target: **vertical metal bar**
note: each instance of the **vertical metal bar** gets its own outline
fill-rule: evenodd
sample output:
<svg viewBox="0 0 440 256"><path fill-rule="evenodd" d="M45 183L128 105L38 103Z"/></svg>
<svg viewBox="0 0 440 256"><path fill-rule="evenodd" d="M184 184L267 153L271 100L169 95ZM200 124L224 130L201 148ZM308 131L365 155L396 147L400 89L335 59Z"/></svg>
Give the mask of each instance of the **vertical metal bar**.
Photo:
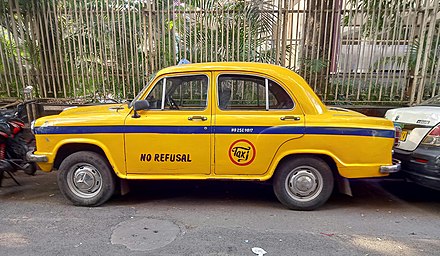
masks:
<svg viewBox="0 0 440 256"><path fill-rule="evenodd" d="M79 58L77 55L75 59L79 59L79 63L79 68L81 72L81 81L83 92L83 96L87 95L86 94L85 80L83 64L83 57L84 59L82 42L83 26L83 21L81 13L82 12L81 3L82 2L79 2L79 6L77 10L77 1L73 1L74 5L75 15L75 19L79 28L78 37L77 35L79 54ZM74 49L76 53L76 44L74 44Z"/></svg>
<svg viewBox="0 0 440 256"><path fill-rule="evenodd" d="M6 89L8 97L11 97L11 90L10 85L11 87L13 82L12 74L11 76L12 71L10 66L9 64L7 51L5 52L3 52L3 47L0 47L0 54L3 66L5 69L4 73ZM2 13L0 11L0 18L5 20L7 23L6 15L7 14ZM5 3L4 1L0 1L0 6L3 10L4 8ZM7 74L9 74L9 79L10 77L9 83ZM2 29L2 33L6 33L3 31ZM4 14L4 18L3 15L3 14Z"/></svg>
<svg viewBox="0 0 440 256"><path fill-rule="evenodd" d="M138 2L133 5L137 5L134 9L132 17L133 18L132 22L134 30L133 35L134 33L134 45L133 45L135 61L135 76L133 88L134 88L133 95L137 95L137 89L141 90L142 88L143 80L143 76L140 75L140 68L143 68L143 63L139 61L139 54L143 51L139 51L141 43L139 39L140 27L138 33L138 26L143 24L141 23L140 23L142 16L141 17L142 13L140 10L142 9L142 2ZM137 10L137 12L134 11Z"/></svg>
<svg viewBox="0 0 440 256"><path fill-rule="evenodd" d="M108 65L107 42L107 37L105 31L107 26L109 26L109 18L104 11L103 6L108 4L105 2L97 3L97 7L99 4L99 15L97 19L99 39L98 40L100 50L101 62L101 78L104 95L107 98L107 91L110 95L111 90L110 89L110 78ZM117 98L113 92L112 98ZM105 74L103 73L105 68Z"/></svg>
<svg viewBox="0 0 440 256"><path fill-rule="evenodd" d="M21 29L19 31L20 37L23 41L27 41L30 43L29 37L30 33L28 32L26 35L27 38L25 38L24 30L28 23L24 19L23 15L19 12L20 10L20 8L18 8L17 15L18 22L22 25ZM26 84L22 84L24 89L25 85L31 85L29 74L29 64L26 57L22 60L24 63L24 72L23 72L26 77ZM15 0L16 6L19 6L17 0ZM24 81L24 76L23 79Z"/></svg>
<svg viewBox="0 0 440 256"><path fill-rule="evenodd" d="M66 58L68 58L68 63L70 64L70 68L66 62L66 71L67 83L68 89L72 91L71 95L75 98L77 97L75 87L76 89L76 81L75 79L78 75L77 70L74 66L74 59L72 56L72 44L76 49L76 44L74 41L71 44L71 36L67 37L65 37L63 46L64 51L63 53ZM67 24L69 24L69 22L72 18L70 12L72 12L70 4L67 4L65 0L64 0L62 6L63 6L63 10L62 15L65 17L66 21L66 27L69 28ZM75 48L74 53L77 53ZM76 20L72 21L76 23ZM76 75L73 73L76 72ZM69 9L69 14L68 12ZM66 46L67 43L67 48Z"/></svg>
<svg viewBox="0 0 440 256"><path fill-rule="evenodd" d="M220 60L218 60L219 54L219 30L223 28L223 22L220 27L219 21L221 20L218 9L219 8L219 4L217 3L215 3L215 17L213 20L214 24L212 25L215 26L215 51L214 58L216 62ZM223 43L222 39L221 41L221 45ZM214 41L213 39L212 41ZM222 36L222 33L221 34Z"/></svg>
<svg viewBox="0 0 440 256"><path fill-rule="evenodd" d="M170 2L171 1L167 0L167 11L166 9L167 21L168 25L166 29L166 30L168 33L168 54L166 55L170 56L171 62L171 63L166 64L169 65L167 66L176 64L175 62L175 58L176 57L172 56L174 46L171 44L171 40L172 36L171 37L172 30L170 27L170 21L171 23L170 14ZM165 20L162 22L165 23ZM164 11L166 10L161 10ZM164 14L163 16L165 16ZM165 31L164 32L165 34Z"/></svg>
<svg viewBox="0 0 440 256"><path fill-rule="evenodd" d="M423 48L419 48L418 51L416 63L415 70L414 78L411 90L410 101L410 105L414 103L414 101L419 102L419 98L416 99L416 93L418 89L420 92L420 84L422 83L417 80L420 78L420 67L422 60L423 50L420 50ZM423 45L425 41L426 33L424 32L426 28L427 22L429 18L429 8L426 7L428 6L422 6L424 10L422 18L422 24L420 27L419 47L423 47ZM423 2L426 4L426 1Z"/></svg>
<svg viewBox="0 0 440 256"><path fill-rule="evenodd" d="M292 55L293 57L293 61L295 61L295 52L293 47L294 41L296 44L296 38L294 38L294 34L295 24L294 19L295 11L294 13L295 1L293 0L289 0L288 8L287 11L286 15L288 16L288 24L290 21L290 29L287 34L287 38L289 38L289 42L290 50L288 58L288 63L287 68L291 69L295 67L295 62L292 66ZM299 20L297 18L296 23L297 24L299 24ZM287 45L286 47L286 52L287 50ZM287 23L286 26L287 28Z"/></svg>
<svg viewBox="0 0 440 256"><path fill-rule="evenodd" d="M378 100L381 101L382 99L383 92L384 88L384 83L383 83L385 76L385 71L386 73L385 67L386 63L385 61L381 61L383 62L381 66L380 60L383 59L384 59L384 55L385 49L388 45L386 42L384 46L385 37L384 39L385 32L384 34L383 32L380 38L382 48L381 53L381 59L378 60L377 69L380 69L381 71L380 80L379 93ZM386 4L385 7L384 17L388 17L389 14L388 9ZM377 76L376 79L376 84L379 84L379 76Z"/></svg>
<svg viewBox="0 0 440 256"><path fill-rule="evenodd" d="M12 0L9 0L9 12L12 30L13 37L15 44L15 49L16 51L18 64L19 78L22 84L22 87L25 87L24 75L23 70L23 66L21 57L20 44L18 37L17 25L15 21L15 16L12 10L13 5ZM21 94L19 88L18 83L16 84L17 96ZM16 15L20 17L20 14Z"/></svg>
<svg viewBox="0 0 440 256"><path fill-rule="evenodd" d="M237 60L235 58L236 51L235 46L236 38L235 40L236 33L235 35L236 26L240 23L238 22L240 21L236 20L235 9L235 7L232 11L232 16L228 17L230 18L228 19L232 21L232 33L231 50L231 60L233 61ZM237 31L239 30L237 27Z"/></svg>
<svg viewBox="0 0 440 256"><path fill-rule="evenodd" d="M217 25L213 22L217 19L216 7L217 5L216 3L212 3L213 6L211 6L212 10L211 11L210 19L208 20L208 24L210 28L210 40L209 38L210 44L210 55L209 62L213 62L213 57L214 41L214 26ZM215 40L216 42L215 44L217 45L217 40ZM218 29L216 28L215 30L217 31ZM215 51L214 53L216 53Z"/></svg>
<svg viewBox="0 0 440 256"><path fill-rule="evenodd" d="M286 66L286 51L287 37L288 17L288 13L287 11L289 6L288 3L289 2L288 0L284 0L283 3L283 5L281 11L283 20L282 21L282 26L281 45L281 49L279 57L279 64L283 66Z"/></svg>
<svg viewBox="0 0 440 256"><path fill-rule="evenodd" d="M433 85L431 96L433 97L434 96L437 94L436 89L437 89L437 85L439 81L440 64L437 62L436 64L432 63L431 65L432 65L430 76L430 83L434 84ZM436 35L438 36L437 37L434 49L439 49L440 45L439 46L440 36L440 29L438 29ZM433 52L435 52L435 53L432 59L434 60L438 60L440 56L438 56L439 54L438 50ZM436 67L435 70L434 72L434 67Z"/></svg>
<svg viewBox="0 0 440 256"><path fill-rule="evenodd" d="M329 36L329 40L327 43L328 50L327 57L328 64L326 70L326 80L323 98L326 102L329 91L329 85L331 81L331 75L332 55L332 51L334 51L334 49L332 49L333 44L333 40L335 40L336 39L332 37L335 35L334 30L336 29L334 26L335 16L340 14L339 13L334 11L336 11L336 6L338 6L338 0L333 0L331 7L329 4L327 7L328 10L326 14L326 24L328 24L329 23L328 19L330 19L330 27L329 31L326 33L330 33ZM330 7L331 9L331 15L329 15L330 11Z"/></svg>
<svg viewBox="0 0 440 256"><path fill-rule="evenodd" d="M212 12L212 10L208 10L205 8L201 8L201 12L203 9L203 14L202 14L204 18L202 18L205 24L203 25L205 29L205 41L203 44L203 45L205 49L205 57L204 61L207 62L208 62L208 47L209 43L208 32L208 27L210 27L212 33L212 30L210 26L211 26L209 18L210 12ZM204 1L202 1L204 7L209 5L208 4L208 3ZM202 87L202 83L201 86L201 98L202 96L202 91L203 93ZM213 47L209 48L212 49L212 48ZM212 50L211 53L212 55ZM212 16L212 13L211 14ZM212 40L211 41L212 43ZM202 60L203 62L203 59Z"/></svg>
<svg viewBox="0 0 440 256"><path fill-rule="evenodd" d="M241 24L241 20L238 18L236 18L236 14L234 13L233 12L234 22L234 27L232 28L236 29L237 34L236 35L235 34L233 30L232 54L233 60L240 61L239 59L240 43L240 36ZM235 36L236 36L234 41L234 34ZM235 12L235 10L232 11ZM235 48L235 50L233 49ZM235 44L235 47L234 46Z"/></svg>
<svg viewBox="0 0 440 256"><path fill-rule="evenodd" d="M152 6L153 3L151 2L147 2L148 20L148 36L149 44L148 42L149 50L149 54L148 59L150 63L150 73L152 74L155 69L154 61L154 57L150 57L153 55L154 55L154 48L153 48L155 43L153 31Z"/></svg>
<svg viewBox="0 0 440 256"><path fill-rule="evenodd" d="M304 25L304 20L305 12L300 13L300 10L304 12L304 8L301 8L301 2L296 2L297 7L296 20L297 20L296 25L295 42L295 46L294 55L295 53L294 60L294 64L293 69L297 70L301 67L299 66L298 65L300 60L299 59L300 53L298 52L302 49L300 49L300 46L304 46L304 36L303 34L301 39L300 28L301 30L300 24L302 23L303 27ZM292 16L293 18L293 13Z"/></svg>
<svg viewBox="0 0 440 256"><path fill-rule="evenodd" d="M96 43L96 39L94 37L94 33L93 18L92 9L85 1L85 11L84 9L86 20L86 28L88 40L85 37L83 41L87 42L88 48L88 57L89 61L88 66L88 74L92 81L93 95L94 98L97 92L96 87L95 69L96 70L97 70L96 63L96 55L94 49ZM91 13L90 16L91 16L89 19L89 12Z"/></svg>
<svg viewBox="0 0 440 256"><path fill-rule="evenodd" d="M134 95L136 91L135 84L135 75L134 58L135 52L134 54L133 48L135 47L136 43L133 42L133 29L132 25L131 16L133 6L129 6L127 9L128 31L128 37L129 41L126 46L125 50L127 54L127 75L128 85L132 84L131 85L132 94ZM130 53L130 56L128 56L128 53ZM134 2L131 4L135 4Z"/></svg>
<svg viewBox="0 0 440 256"><path fill-rule="evenodd" d="M373 24L377 24L376 25L373 35L373 42L371 45L371 50L369 62L371 66L372 64L374 52L374 49L376 45L376 32L378 29L379 22L372 22L374 21L378 18L378 14L375 10L374 12L373 10L372 21L369 28L370 34L373 29ZM373 78L373 71L371 71L370 76L370 77L367 100L370 101L371 99L371 94L373 83L372 84ZM380 0L374 0L374 6L376 6L378 1L380 6L381 1Z"/></svg>
<svg viewBox="0 0 440 256"><path fill-rule="evenodd" d="M182 18L181 18L183 25L183 53L184 59L188 59L187 52L187 32L188 34L186 27L187 29L187 19L186 10L187 6L185 5L184 4L183 9Z"/></svg>
<svg viewBox="0 0 440 256"><path fill-rule="evenodd" d="M398 18L399 22L400 23L396 24L393 30L392 34L393 52L392 56L394 57L398 57L397 50L397 49L400 44L400 37L397 35L400 35L400 32L402 28L402 19ZM399 80L396 77L397 68L401 68L399 67L393 67L391 74L389 74L387 78L385 83L388 84L390 83L390 77L391 79L391 84L389 94L389 101L393 101L394 97L394 88L395 80ZM401 5L397 4L397 9L393 11L397 14L403 14L405 10L400 10ZM397 60L393 61L392 62L394 66L397 62Z"/></svg>
<svg viewBox="0 0 440 256"><path fill-rule="evenodd" d="M118 92L119 90L119 81L118 54L116 50L115 49L117 46L116 41L117 31L115 27L116 22L115 19L115 8L114 4L115 2L112 3L111 10L108 2L106 7L108 15L110 15L109 19L111 23L111 25L109 26L111 38L110 50L109 48L110 54L111 65L112 81L113 91L116 95L116 86L118 86ZM117 2L116 4L116 9L117 7Z"/></svg>
<svg viewBox="0 0 440 256"><path fill-rule="evenodd" d="M438 5L432 6L430 6L431 1L426 1L425 4L425 15L428 15L430 24L424 24L425 27L428 26L428 31L427 35L426 44L423 55L423 60L421 72L421 76L420 83L418 83L419 87L417 97L417 103L420 103L422 101L424 93L426 76L427 74L427 67L429 60L429 56L431 49L433 37L434 29L436 25L436 21L435 17L437 13L437 9ZM425 41L421 41L422 43Z"/></svg>
<svg viewBox="0 0 440 256"><path fill-rule="evenodd" d="M365 47L362 41L362 25L364 24L363 20L364 16L361 12L360 19L360 21L358 26L357 20L358 19L355 19L356 23L355 24L356 27L359 26L357 36L358 46L357 55L357 59L355 68L353 88L353 94L355 91L355 87L357 88L356 93L356 101L360 101L360 96L363 84L362 77L362 73L364 72L363 67L363 55ZM356 17L359 17L358 8L356 8ZM356 6L359 6L359 2L356 2ZM361 63L361 66L362 70L358 69ZM359 72L359 78L356 77Z"/></svg>
<svg viewBox="0 0 440 256"><path fill-rule="evenodd" d="M52 58L51 48L50 50L49 48L44 51L46 51L46 55L49 55L49 60L45 60L48 61L48 65L50 65L50 71L49 69L45 70L47 71L47 75L51 78L52 82L53 92L55 98L57 98L57 92L54 75L55 69L54 64L53 66L54 61ZM45 25L44 30L45 34L45 38L42 40L45 40L44 46L49 46L45 43L49 43L50 37L49 38L48 26L49 24L47 14L48 16L48 12L46 8L46 5L43 1L43 13L44 13L43 17ZM52 92L50 88L49 87L49 92Z"/></svg>
<svg viewBox="0 0 440 256"><path fill-rule="evenodd" d="M120 43L119 47L121 47L122 51L122 52L119 57L121 62L118 61L118 63L121 63L121 66L118 66L118 70L120 67L120 74L119 74L122 81L122 85L123 97L125 98L127 94L126 89L126 80L125 67L124 62L126 65L127 61L127 56L126 45L125 24L125 1L124 3L120 5L118 0L117 1L117 9L116 9L118 17L117 16L118 30ZM120 49L116 49L117 52Z"/></svg>
<svg viewBox="0 0 440 256"><path fill-rule="evenodd" d="M226 54L223 61L229 61L229 32L230 20L230 16L228 12L226 15L226 35L225 48ZM224 30L221 31L224 33ZM223 8L222 9L223 11Z"/></svg>
<svg viewBox="0 0 440 256"><path fill-rule="evenodd" d="M67 91L65 81L64 66L66 63L63 57L63 55L60 47L63 43L62 31L60 29L58 25L58 9L56 4L55 6L55 1L52 1L52 6L53 10L51 11L53 14L53 22L52 26L55 27L55 30L57 34L56 40L56 42L54 36L53 38L56 46L54 59L55 57L56 59L56 53L58 53L58 61L55 61L55 62L57 73L56 75L58 79L58 84L60 91L62 85L62 93L65 98L67 98ZM60 70L61 72L61 79L60 76Z"/></svg>
<svg viewBox="0 0 440 256"><path fill-rule="evenodd" d="M95 0L96 16L96 21L97 37L94 39L98 41L98 48L99 48L98 52L95 51L97 57L99 51L99 63L97 60L97 64L100 64L101 77L100 80L103 93L104 99L108 97L107 91L108 81L109 75L108 77L107 55L105 50L105 46L106 38L103 32L104 29L103 26L104 21L106 20L102 8L103 2L99 3L98 0ZM106 72L106 75L104 75L104 68Z"/></svg>

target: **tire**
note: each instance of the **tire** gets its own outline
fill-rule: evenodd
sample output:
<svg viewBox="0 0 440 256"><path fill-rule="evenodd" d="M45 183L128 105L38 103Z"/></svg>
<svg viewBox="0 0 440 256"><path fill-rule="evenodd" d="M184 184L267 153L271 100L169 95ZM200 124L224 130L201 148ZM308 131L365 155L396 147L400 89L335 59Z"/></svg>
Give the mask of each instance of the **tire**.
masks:
<svg viewBox="0 0 440 256"><path fill-rule="evenodd" d="M274 176L273 186L274 192L280 202L288 208L294 210L313 210L324 204L329 198L332 193L334 185L334 178L331 170L327 163L321 159L316 157L298 157L281 164L277 170Z"/></svg>
<svg viewBox="0 0 440 256"><path fill-rule="evenodd" d="M82 206L98 206L104 203L111 198L115 191L115 176L106 159L97 153L88 151L81 151L72 154L64 159L60 166L58 176L58 185L63 195L75 205Z"/></svg>

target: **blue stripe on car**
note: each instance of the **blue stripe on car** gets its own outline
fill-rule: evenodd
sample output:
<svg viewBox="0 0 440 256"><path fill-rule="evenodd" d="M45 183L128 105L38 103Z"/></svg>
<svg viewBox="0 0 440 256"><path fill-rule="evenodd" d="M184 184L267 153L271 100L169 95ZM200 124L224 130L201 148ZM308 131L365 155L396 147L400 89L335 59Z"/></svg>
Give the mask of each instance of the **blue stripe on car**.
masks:
<svg viewBox="0 0 440 256"><path fill-rule="evenodd" d="M48 126L44 127L35 127L35 134L85 134L108 133L149 133L172 134L208 134L212 133L221 134L304 134L337 135L360 136L382 137L389 138L394 138L394 130L390 130L363 128L329 127L313 127L291 126Z"/></svg>

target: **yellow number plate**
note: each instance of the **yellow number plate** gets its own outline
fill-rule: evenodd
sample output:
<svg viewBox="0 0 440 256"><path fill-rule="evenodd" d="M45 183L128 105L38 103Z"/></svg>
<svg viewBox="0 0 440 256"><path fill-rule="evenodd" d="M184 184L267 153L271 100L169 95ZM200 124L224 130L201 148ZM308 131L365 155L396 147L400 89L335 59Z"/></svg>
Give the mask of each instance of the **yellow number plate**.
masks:
<svg viewBox="0 0 440 256"><path fill-rule="evenodd" d="M402 132L399 139L401 141L405 141L407 137L408 133L408 131L402 131Z"/></svg>

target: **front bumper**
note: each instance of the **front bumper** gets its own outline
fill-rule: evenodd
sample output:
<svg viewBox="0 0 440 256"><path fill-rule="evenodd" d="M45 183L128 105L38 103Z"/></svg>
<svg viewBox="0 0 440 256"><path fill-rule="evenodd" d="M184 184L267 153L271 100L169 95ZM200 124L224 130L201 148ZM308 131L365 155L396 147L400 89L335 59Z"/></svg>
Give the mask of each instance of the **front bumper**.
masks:
<svg viewBox="0 0 440 256"><path fill-rule="evenodd" d="M32 151L27 152L26 157L27 161L32 162L46 162L48 161L47 156L43 155L38 155L33 153L33 149Z"/></svg>
<svg viewBox="0 0 440 256"><path fill-rule="evenodd" d="M417 149L411 152L397 149L396 148L393 156L402 161L402 171L403 175L418 184L424 186L428 187L433 189L440 190L440 149L435 147L419 146Z"/></svg>
<svg viewBox="0 0 440 256"><path fill-rule="evenodd" d="M380 173L385 174L394 173L398 172L401 168L401 161L397 159L393 159L393 163L392 165L388 165L380 166Z"/></svg>

